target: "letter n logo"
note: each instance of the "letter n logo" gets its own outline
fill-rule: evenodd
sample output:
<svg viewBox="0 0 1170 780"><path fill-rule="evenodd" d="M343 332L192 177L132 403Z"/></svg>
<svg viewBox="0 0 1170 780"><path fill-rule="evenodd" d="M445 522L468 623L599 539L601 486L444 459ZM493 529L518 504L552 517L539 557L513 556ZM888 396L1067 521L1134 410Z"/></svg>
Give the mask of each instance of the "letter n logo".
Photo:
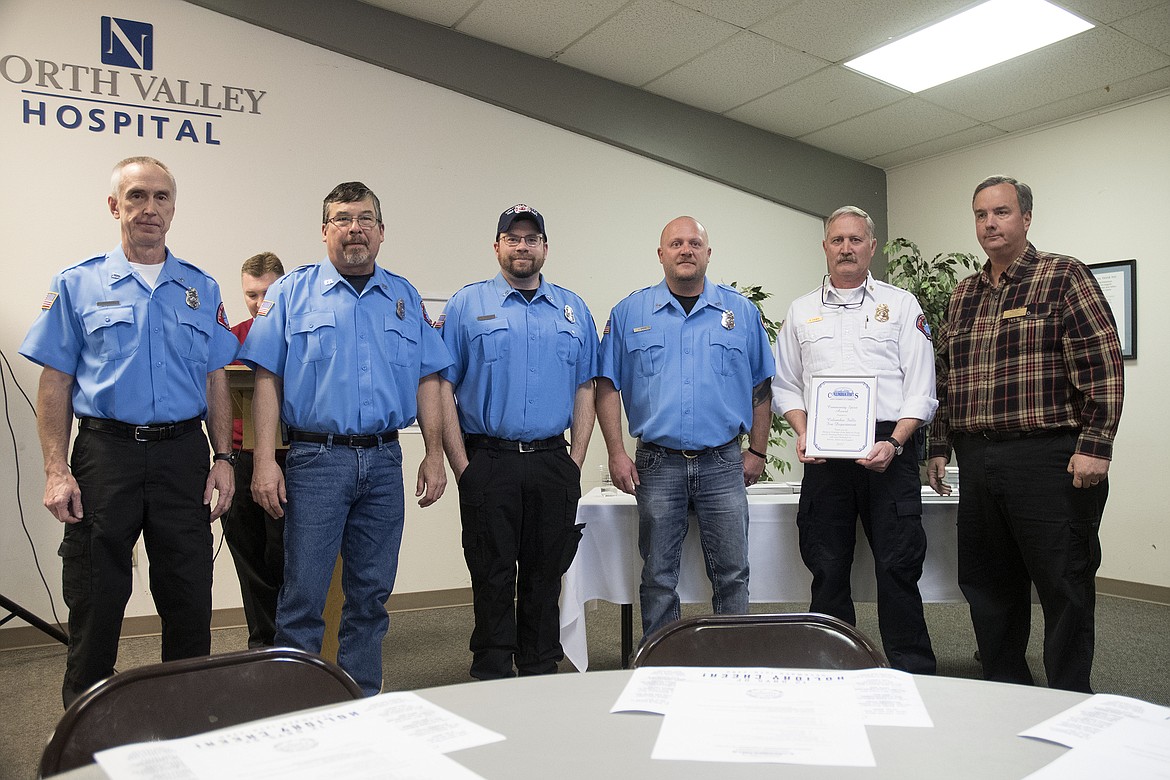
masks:
<svg viewBox="0 0 1170 780"><path fill-rule="evenodd" d="M153 70L153 24L104 16L101 19L101 60L103 64L146 70Z"/></svg>

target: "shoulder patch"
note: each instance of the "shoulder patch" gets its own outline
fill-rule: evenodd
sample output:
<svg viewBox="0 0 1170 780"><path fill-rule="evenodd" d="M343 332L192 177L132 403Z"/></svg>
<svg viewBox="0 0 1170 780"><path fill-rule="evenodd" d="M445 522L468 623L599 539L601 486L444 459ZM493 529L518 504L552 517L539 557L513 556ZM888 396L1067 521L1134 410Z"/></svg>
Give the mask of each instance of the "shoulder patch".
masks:
<svg viewBox="0 0 1170 780"><path fill-rule="evenodd" d="M927 322L924 314L919 314L916 321L916 326L918 330L924 334L928 341L932 341L931 330L929 325Z"/></svg>
<svg viewBox="0 0 1170 780"><path fill-rule="evenodd" d="M604 326L603 331L603 335L609 335L611 327L610 320L611 319L607 319Z"/></svg>
<svg viewBox="0 0 1170 780"><path fill-rule="evenodd" d="M47 311L51 309L58 297L58 293L50 291L46 295L42 302L41 307L41 311Z"/></svg>
<svg viewBox="0 0 1170 780"><path fill-rule="evenodd" d="M216 315L216 319L219 324L230 331L230 327L224 305L221 301L218 307Z"/></svg>
<svg viewBox="0 0 1170 780"><path fill-rule="evenodd" d="M422 317L425 323L429 326L433 328L439 327L431 320L429 316L424 302L420 298L420 306Z"/></svg>
<svg viewBox="0 0 1170 780"><path fill-rule="evenodd" d="M274 301L268 299L264 299L258 308L257 312L257 316L262 317L266 317L274 305Z"/></svg>

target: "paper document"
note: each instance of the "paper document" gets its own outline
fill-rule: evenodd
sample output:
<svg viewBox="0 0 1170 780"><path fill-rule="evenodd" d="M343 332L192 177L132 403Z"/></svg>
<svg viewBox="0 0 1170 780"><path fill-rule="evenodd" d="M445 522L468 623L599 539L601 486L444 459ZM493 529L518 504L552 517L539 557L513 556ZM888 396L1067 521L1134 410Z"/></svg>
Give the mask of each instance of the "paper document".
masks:
<svg viewBox="0 0 1170 780"><path fill-rule="evenodd" d="M1164 780L1170 778L1170 721L1125 717L1041 769L1027 776L1024 780L1100 780L1104 778L1124 778L1128 780Z"/></svg>
<svg viewBox="0 0 1170 780"><path fill-rule="evenodd" d="M329 775L354 780L389 778L396 780L463 780L480 777L441 753L501 740L503 736L482 728L411 693L393 693L298 714L251 723L181 739L129 745L97 753L96 760L113 780L152 780L163 776L171 780L221 780L226 777L247 777L253 780L318 780Z"/></svg>
<svg viewBox="0 0 1170 780"><path fill-rule="evenodd" d="M1019 736L1043 740L1070 747L1077 747L1084 744L1096 735L1113 727L1120 722L1131 719L1158 721L1164 721L1170 718L1170 708L1128 697L1104 694L1096 694L1068 709L1020 733Z"/></svg>
<svg viewBox="0 0 1170 780"><path fill-rule="evenodd" d="M847 766L875 766L860 710L849 685L843 682L778 684L755 683L723 685L704 680L678 682L651 756L655 759L732 762L757 762Z"/></svg>
<svg viewBox="0 0 1170 780"><path fill-rule="evenodd" d="M815 688L843 685L860 708L863 725L932 727L932 722L911 675L892 669L844 670L801 670L766 668L642 667L634 672L611 712L639 711L666 714L672 704L677 686L682 683L700 681L711 686L769 686L780 687L796 685Z"/></svg>

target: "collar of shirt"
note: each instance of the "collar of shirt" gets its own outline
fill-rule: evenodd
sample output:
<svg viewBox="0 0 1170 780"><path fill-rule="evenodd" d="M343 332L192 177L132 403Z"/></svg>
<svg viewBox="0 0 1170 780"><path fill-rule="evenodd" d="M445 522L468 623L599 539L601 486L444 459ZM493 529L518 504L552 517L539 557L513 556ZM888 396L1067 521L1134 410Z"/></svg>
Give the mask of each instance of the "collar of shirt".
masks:
<svg viewBox="0 0 1170 780"><path fill-rule="evenodd" d="M1024 252L1005 269L1003 276L1005 282L1019 282L1034 268L1037 251L1032 243L1028 242ZM980 274L980 281L983 285L994 287L991 277L991 263L988 259L984 264Z"/></svg>
<svg viewBox="0 0 1170 780"><path fill-rule="evenodd" d="M855 303L864 299L867 293L873 298L874 284L874 280L871 274L867 272L866 280L861 286L854 288L838 289L830 283L825 287L826 293L825 300L831 304L834 303L833 299L837 299L840 304L846 304ZM860 289L860 296L857 294Z"/></svg>
<svg viewBox="0 0 1170 780"><path fill-rule="evenodd" d="M343 277L327 256L318 265L318 283L320 287L320 294L325 295L336 289L346 289L358 297L361 297ZM375 263L373 275L363 291L362 295L368 294L374 290L378 290L388 298L393 298L389 288L390 283L389 272Z"/></svg>
<svg viewBox="0 0 1170 780"><path fill-rule="evenodd" d="M509 295L515 295L518 299L523 300L523 295L517 290L510 285L500 271L492 280L493 288L499 297L501 304L507 299ZM551 304L554 303L550 294L551 291L541 274L540 279L540 283L534 296L531 303L535 303L542 298L546 300Z"/></svg>
<svg viewBox="0 0 1170 780"><path fill-rule="evenodd" d="M668 287L665 279L653 288L653 302L652 311L656 313L666 306L673 306L682 317L693 316L705 306L717 307L720 311L728 308L724 301L726 291L704 277L704 287L689 316L684 310Z"/></svg>

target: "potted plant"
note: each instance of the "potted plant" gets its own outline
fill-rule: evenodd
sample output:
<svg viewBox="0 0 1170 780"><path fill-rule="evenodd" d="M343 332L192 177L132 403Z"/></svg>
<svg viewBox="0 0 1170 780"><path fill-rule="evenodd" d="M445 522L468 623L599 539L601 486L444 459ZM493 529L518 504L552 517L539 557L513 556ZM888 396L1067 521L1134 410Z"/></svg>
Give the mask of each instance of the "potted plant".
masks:
<svg viewBox="0 0 1170 780"><path fill-rule="evenodd" d="M935 334L945 321L950 296L959 278L959 272L976 271L981 265L973 254L959 252L939 253L931 261L924 258L916 244L900 237L889 240L882 249L887 258L886 281L913 294L920 304L931 332Z"/></svg>

